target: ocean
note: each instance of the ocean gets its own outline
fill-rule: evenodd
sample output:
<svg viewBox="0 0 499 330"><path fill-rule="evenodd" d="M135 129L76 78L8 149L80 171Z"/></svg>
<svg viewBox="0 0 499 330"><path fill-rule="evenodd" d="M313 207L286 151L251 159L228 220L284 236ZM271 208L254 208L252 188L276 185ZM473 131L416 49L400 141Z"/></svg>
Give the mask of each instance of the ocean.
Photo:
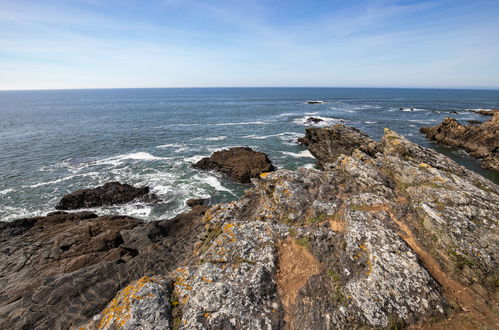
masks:
<svg viewBox="0 0 499 330"><path fill-rule="evenodd" d="M437 124L450 115L465 124L467 120L485 120L490 118L474 113L475 109L499 108L499 90L375 89L351 88L175 88L170 89L126 89L27 91L0 91L0 219L4 221L41 215L54 211L54 207L64 194L83 188L94 187L110 181L118 181L136 186L148 185L164 202L156 205L132 204L91 209L99 214L124 214L151 220L168 218L188 209L184 202L190 198L211 198L213 203L235 200L250 186L232 182L215 173L198 171L190 165L215 151L234 146L247 146L266 153L278 168L295 169L303 166L313 167L315 160L306 149L296 143L296 139L304 134L308 117L316 117L324 120L318 126L340 123L358 128L378 140L387 126L420 145L432 148L449 156L461 164L497 183L499 178L496 173L482 169L478 161L471 158L463 151L441 146L426 140L419 132L419 127ZM325 104L305 104L310 100L324 100Z"/></svg>

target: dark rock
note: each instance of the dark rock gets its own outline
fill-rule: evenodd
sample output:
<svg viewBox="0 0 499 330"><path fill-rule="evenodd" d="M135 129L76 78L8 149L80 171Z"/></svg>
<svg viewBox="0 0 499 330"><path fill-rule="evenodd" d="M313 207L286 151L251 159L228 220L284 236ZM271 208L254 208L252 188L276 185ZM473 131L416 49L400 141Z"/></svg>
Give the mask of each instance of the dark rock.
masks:
<svg viewBox="0 0 499 330"><path fill-rule="evenodd" d="M212 170L220 172L226 175L230 178L238 182L247 183L251 182L251 178L257 178L261 173L274 171L275 169L267 155L261 152L257 152L247 147L236 147L226 150L218 151L212 154L212 156L201 159L201 160L192 166L195 168L205 170Z"/></svg>
<svg viewBox="0 0 499 330"><path fill-rule="evenodd" d="M138 200L146 202L153 202L158 200L154 194L149 194L149 187L136 188L127 184L122 184L118 182L110 182L99 187L79 190L64 196L62 198L55 208L59 210L69 210L83 208L88 208L101 206L127 203L134 200Z"/></svg>
<svg viewBox="0 0 499 330"><path fill-rule="evenodd" d="M190 199L186 201L187 206L191 207L192 208L196 206L204 206L208 205L209 201L209 199Z"/></svg>
<svg viewBox="0 0 499 330"><path fill-rule="evenodd" d="M308 147L309 150L314 157L317 158L319 165L322 166L326 163L330 163L335 161L337 157L343 154L350 155L355 149L360 148L370 154L374 153L376 145L373 140L363 133L354 128L348 127L341 124L337 124L333 126L321 128L306 128L306 135L302 138L298 139L298 142Z"/></svg>
<svg viewBox="0 0 499 330"><path fill-rule="evenodd" d="M482 159L483 166L492 170L499 171L499 134L499 112L494 114L493 118L477 126L462 126L459 122L452 118L445 118L442 123L432 127L423 127L419 130L428 138L453 147L462 148L469 152L471 156Z"/></svg>
<svg viewBox="0 0 499 330"><path fill-rule="evenodd" d="M467 123L471 125L481 125L483 122L482 121L474 120L466 120Z"/></svg>
<svg viewBox="0 0 499 330"><path fill-rule="evenodd" d="M451 111L448 113L457 114L459 113L456 111Z"/></svg>
<svg viewBox="0 0 499 330"><path fill-rule="evenodd" d="M323 122L323 120L319 118L311 117L310 117L306 120L306 124L315 124L321 122Z"/></svg>
<svg viewBox="0 0 499 330"><path fill-rule="evenodd" d="M206 236L201 218L207 208L198 205L191 212L179 215L172 219L153 222L146 222L126 216L106 216L98 217L90 212L68 213L60 213L48 216L0 223L0 276L2 284L0 288L0 329L64 329L75 328L100 312L119 290L133 281L147 275L166 274L180 265L193 249L194 243Z"/></svg>
<svg viewBox="0 0 499 330"><path fill-rule="evenodd" d="M475 111L478 113L482 115L493 116L494 114L499 112L499 109L491 109L489 110L483 110Z"/></svg>
<svg viewBox="0 0 499 330"><path fill-rule="evenodd" d="M327 103L324 101L318 100L316 101L308 101L305 103L310 104L323 104Z"/></svg>

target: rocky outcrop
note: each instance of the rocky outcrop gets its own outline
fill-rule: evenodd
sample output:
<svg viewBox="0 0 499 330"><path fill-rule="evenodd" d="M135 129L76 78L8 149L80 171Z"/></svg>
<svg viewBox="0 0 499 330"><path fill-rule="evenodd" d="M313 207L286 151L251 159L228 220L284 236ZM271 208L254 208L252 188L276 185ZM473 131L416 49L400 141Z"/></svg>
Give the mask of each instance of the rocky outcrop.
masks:
<svg viewBox="0 0 499 330"><path fill-rule="evenodd" d="M202 198L198 199L190 199L186 201L186 205L192 208L196 206L205 206L209 204L209 199L205 198Z"/></svg>
<svg viewBox="0 0 499 330"><path fill-rule="evenodd" d="M265 175L237 201L216 205L207 210L201 221L208 234L195 244L189 260L163 278L152 280L151 288L144 292L134 283L124 289L95 319L129 328L138 319L143 307L134 308L137 291L142 298L147 291L148 315L159 315L164 311L171 311L171 319L158 324L186 329L226 328L247 329L313 329L398 328L412 325L424 328L495 328L498 323L496 294L498 273L497 215L499 211L499 187L442 155L414 144L390 130L386 130L381 142L368 141L377 153L357 147L342 147L347 153L323 162L323 171L302 168L296 171L282 170ZM331 140L330 128L316 134ZM337 126L336 131L352 131ZM169 288L168 279L172 279L173 289ZM140 283L151 283L147 278Z"/></svg>
<svg viewBox="0 0 499 330"><path fill-rule="evenodd" d="M484 109L476 111L478 113L482 115L492 116L497 113L499 113L499 109L489 109L487 110Z"/></svg>
<svg viewBox="0 0 499 330"><path fill-rule="evenodd" d="M337 124L333 126L321 128L306 128L306 134L303 138L299 138L298 142L307 147L313 156L317 159L320 166L326 163L334 162L341 154L350 155L355 149L359 148L369 154L374 154L376 147L376 143L365 134L354 128L345 126L341 124Z"/></svg>
<svg viewBox="0 0 499 330"><path fill-rule="evenodd" d="M324 121L322 120L324 119L314 117L310 117L306 120L305 124L316 124Z"/></svg>
<svg viewBox="0 0 499 330"><path fill-rule="evenodd" d="M274 167L266 154L254 151L250 148L246 147L237 147L226 150L218 151L212 154L212 156L201 159L201 160L193 165L194 168L205 170L212 170L217 171L226 175L233 180L243 183L249 183L251 179L258 177L261 173L274 171Z"/></svg>
<svg viewBox="0 0 499 330"><path fill-rule="evenodd" d="M313 100L311 101L307 101L306 104L313 104L311 105L318 104L326 104L327 102L320 100Z"/></svg>
<svg viewBox="0 0 499 330"><path fill-rule="evenodd" d="M485 122L478 126L473 125L463 126L459 122L452 118L446 118L441 124L431 127L422 127L420 131L428 138L453 147L462 148L469 152L471 156L481 159L484 167L497 171L499 171L499 112L493 115L493 119Z"/></svg>
<svg viewBox="0 0 499 330"><path fill-rule="evenodd" d="M84 323L100 312L111 301L118 291L133 281L145 276L164 274L186 263L195 242L205 237L204 224L200 221L206 208L198 206L188 213L179 215L173 219L154 222L147 222L124 216L98 216L89 212L69 213L57 212L47 216L0 223L0 323L0 329L68 329ZM161 294L168 291L168 284L151 277L152 284L143 286L138 290L129 292L138 294ZM131 309L138 315L148 315L142 304L131 302ZM144 301L158 307L164 301L151 299ZM140 320L132 319L130 324L147 326ZM161 312L153 312L158 321L167 310Z"/></svg>
<svg viewBox="0 0 499 330"><path fill-rule="evenodd" d="M154 194L149 194L150 190L149 187L136 188L130 185L117 182L110 182L98 187L79 190L63 196L55 208L59 210L71 210L83 208L89 208L103 206L107 205L124 204L135 200L139 200L145 202L154 202L159 200Z"/></svg>

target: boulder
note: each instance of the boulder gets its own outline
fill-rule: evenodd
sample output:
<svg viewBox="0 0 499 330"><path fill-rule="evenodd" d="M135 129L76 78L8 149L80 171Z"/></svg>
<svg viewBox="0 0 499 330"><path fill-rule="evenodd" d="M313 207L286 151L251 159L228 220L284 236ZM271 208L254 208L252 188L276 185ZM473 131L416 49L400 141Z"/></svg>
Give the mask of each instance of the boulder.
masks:
<svg viewBox="0 0 499 330"><path fill-rule="evenodd" d="M154 194L149 194L150 190L149 187L136 188L130 185L117 182L110 182L98 187L79 190L63 196L55 208L59 210L70 210L84 208L89 208L103 206L107 205L124 204L135 200L139 200L145 202L154 202L159 200Z"/></svg>
<svg viewBox="0 0 499 330"><path fill-rule="evenodd" d="M442 123L431 127L422 127L420 130L427 138L449 146L465 149L472 156L476 158L481 158L483 167L499 171L499 115L498 111L491 119L477 126L463 126L456 120L452 118L445 118Z"/></svg>
<svg viewBox="0 0 499 330"><path fill-rule="evenodd" d="M158 274L165 274L178 267L191 252L195 243L207 236L201 219L207 208L199 206L189 212L168 220L146 222L126 216L98 216L89 212L69 213L61 212L47 216L0 223L0 276L2 285L0 289L0 329L70 329L87 322L102 310L122 288L143 277ZM152 284L138 291L146 294L168 290L168 283L151 278ZM138 302L130 307L145 316L143 322L133 319L131 324L146 324L147 309ZM153 299L142 301L148 305L159 306L161 301ZM164 313L153 313L159 317L169 311L162 306Z"/></svg>
<svg viewBox="0 0 499 330"><path fill-rule="evenodd" d="M186 201L187 206L191 208L198 206L204 206L208 205L209 201L209 199L202 198L200 199L190 199Z"/></svg>
<svg viewBox="0 0 499 330"><path fill-rule="evenodd" d="M243 183L247 183L251 182L251 178L257 178L261 173L274 171L275 169L267 155L265 153L253 151L251 148L245 147L235 147L227 150L217 151L210 156L202 159L192 166L195 168L205 170L213 170L224 174L236 181Z"/></svg>
<svg viewBox="0 0 499 330"><path fill-rule="evenodd" d="M375 150L376 143L365 134L354 128L339 124L333 125L335 126L320 128L306 128L306 134L303 138L299 138L298 142L307 147L313 156L317 159L320 166L322 166L326 163L334 162L341 154L350 155L356 148L360 148L365 151L371 154L376 151Z"/></svg>

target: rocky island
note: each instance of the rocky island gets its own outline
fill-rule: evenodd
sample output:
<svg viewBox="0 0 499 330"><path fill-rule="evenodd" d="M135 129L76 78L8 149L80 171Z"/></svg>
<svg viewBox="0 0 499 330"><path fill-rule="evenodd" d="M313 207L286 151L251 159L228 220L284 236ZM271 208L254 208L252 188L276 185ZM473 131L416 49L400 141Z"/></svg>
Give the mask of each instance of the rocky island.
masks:
<svg viewBox="0 0 499 330"><path fill-rule="evenodd" d="M209 207L193 203L192 210L168 220L146 222L124 216L99 216L88 212L70 213L58 212L42 217L0 223L1 261L0 328L167 329L287 329L411 328L496 328L499 323L497 312L498 260L498 242L499 186L434 151L420 147L387 128L378 143L359 131L342 125L323 128L309 128L301 141L319 161L321 169L277 170L269 165L258 176L251 172L233 177L254 183L239 200ZM230 176L224 164L205 166L211 169L220 169Z"/></svg>

